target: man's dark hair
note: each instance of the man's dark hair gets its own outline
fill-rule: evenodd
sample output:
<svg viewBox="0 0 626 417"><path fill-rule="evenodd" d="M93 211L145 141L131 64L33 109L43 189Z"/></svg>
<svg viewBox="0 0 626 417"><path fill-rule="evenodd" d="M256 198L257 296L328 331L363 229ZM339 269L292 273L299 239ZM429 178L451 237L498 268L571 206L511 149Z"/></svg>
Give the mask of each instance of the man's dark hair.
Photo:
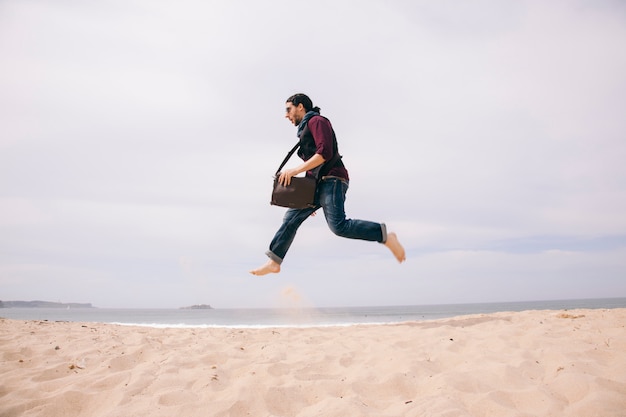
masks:
<svg viewBox="0 0 626 417"><path fill-rule="evenodd" d="M314 111L320 114L320 107L313 107L312 101L307 95L300 93L293 95L286 100L286 102L290 102L296 107L300 104L302 104L304 108L307 112L310 111Z"/></svg>

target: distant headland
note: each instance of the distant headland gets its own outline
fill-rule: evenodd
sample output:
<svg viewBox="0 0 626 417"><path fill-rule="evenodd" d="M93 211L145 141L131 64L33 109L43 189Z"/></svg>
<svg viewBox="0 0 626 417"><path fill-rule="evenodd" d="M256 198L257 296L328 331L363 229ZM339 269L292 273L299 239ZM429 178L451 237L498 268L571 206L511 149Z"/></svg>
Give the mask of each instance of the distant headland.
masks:
<svg viewBox="0 0 626 417"><path fill-rule="evenodd" d="M90 303L69 303L53 302L36 300L34 301L0 301L0 308L65 308L63 309L72 308L96 308Z"/></svg>

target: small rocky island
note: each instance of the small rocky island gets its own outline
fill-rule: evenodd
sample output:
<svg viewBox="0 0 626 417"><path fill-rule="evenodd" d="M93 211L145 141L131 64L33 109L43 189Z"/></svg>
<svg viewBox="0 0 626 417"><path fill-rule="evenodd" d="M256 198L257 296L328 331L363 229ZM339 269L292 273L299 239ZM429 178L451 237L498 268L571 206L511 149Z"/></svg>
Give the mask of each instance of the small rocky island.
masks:
<svg viewBox="0 0 626 417"><path fill-rule="evenodd" d="M210 305L206 304L196 304L198 305L194 305L186 307L181 307L180 309L192 310L205 309L213 309Z"/></svg>

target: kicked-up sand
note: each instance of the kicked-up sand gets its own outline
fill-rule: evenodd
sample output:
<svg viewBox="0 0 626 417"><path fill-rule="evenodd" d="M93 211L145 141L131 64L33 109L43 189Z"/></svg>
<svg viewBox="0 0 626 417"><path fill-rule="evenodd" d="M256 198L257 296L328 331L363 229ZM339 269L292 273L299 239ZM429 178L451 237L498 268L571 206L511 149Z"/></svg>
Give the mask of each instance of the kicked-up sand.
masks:
<svg viewBox="0 0 626 417"><path fill-rule="evenodd" d="M351 417L358 416L537 417L541 416L626 417L626 309L601 310L533 311L465 316L441 320L387 325L362 325L336 327L240 329L166 329L85 323L10 320L0 319L0 417L61 417L82 416L115 417L298 416Z"/></svg>

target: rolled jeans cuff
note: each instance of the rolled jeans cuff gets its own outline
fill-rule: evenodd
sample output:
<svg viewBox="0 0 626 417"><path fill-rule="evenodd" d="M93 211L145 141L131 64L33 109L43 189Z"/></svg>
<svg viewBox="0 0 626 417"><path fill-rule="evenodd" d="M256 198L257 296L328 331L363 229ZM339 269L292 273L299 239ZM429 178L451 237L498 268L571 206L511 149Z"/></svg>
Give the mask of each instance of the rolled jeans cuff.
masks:
<svg viewBox="0 0 626 417"><path fill-rule="evenodd" d="M282 264L283 260L283 259L279 257L272 252L268 250L266 253L267 256L273 261L280 265Z"/></svg>
<svg viewBox="0 0 626 417"><path fill-rule="evenodd" d="M380 243L385 244L387 240L387 229L385 223L381 223L381 227L382 239L380 242Z"/></svg>

